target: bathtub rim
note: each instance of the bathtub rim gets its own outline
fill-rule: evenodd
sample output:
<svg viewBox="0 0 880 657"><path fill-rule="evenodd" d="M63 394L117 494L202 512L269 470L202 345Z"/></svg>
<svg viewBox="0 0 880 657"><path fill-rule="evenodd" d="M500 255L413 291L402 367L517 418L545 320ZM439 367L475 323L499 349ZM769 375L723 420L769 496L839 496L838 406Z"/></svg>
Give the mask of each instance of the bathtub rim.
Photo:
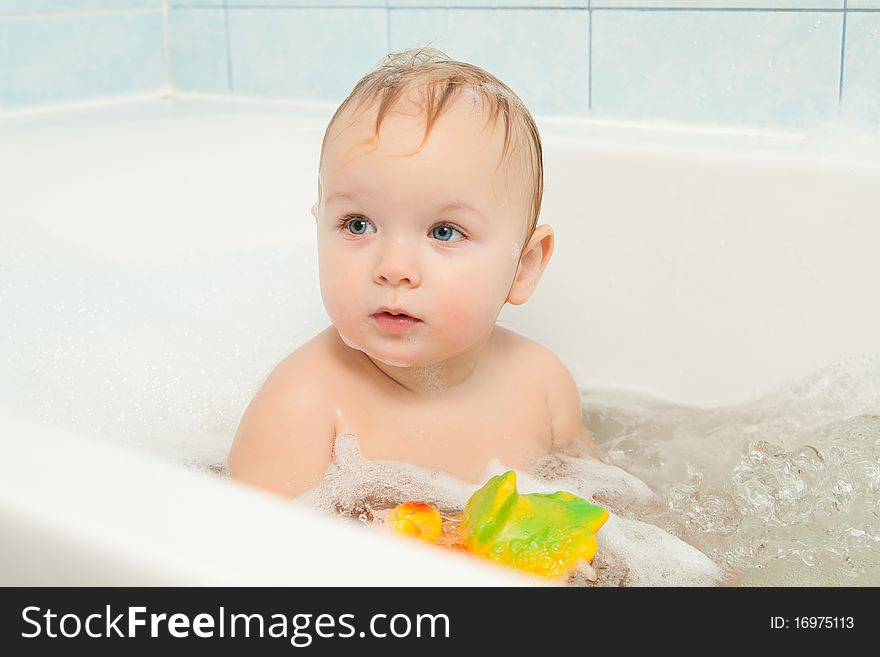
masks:
<svg viewBox="0 0 880 657"><path fill-rule="evenodd" d="M88 586L530 586L542 583L500 566L479 564L467 556L449 552L402 537L383 535L378 528L369 528L327 517L315 510L206 473L193 471L160 457L100 439L87 438L0 407L1 442L7 457L0 466L0 585ZM321 539L303 541L303 535Z"/></svg>

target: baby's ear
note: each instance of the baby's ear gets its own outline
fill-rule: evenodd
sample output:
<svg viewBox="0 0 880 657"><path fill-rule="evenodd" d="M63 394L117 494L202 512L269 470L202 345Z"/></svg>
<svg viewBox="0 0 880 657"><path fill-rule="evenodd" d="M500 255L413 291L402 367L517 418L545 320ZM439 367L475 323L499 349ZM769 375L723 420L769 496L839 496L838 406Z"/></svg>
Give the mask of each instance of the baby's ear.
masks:
<svg viewBox="0 0 880 657"><path fill-rule="evenodd" d="M516 306L525 303L536 288L544 269L547 265L554 249L554 236L552 228L548 225L541 225L536 228L520 259L516 275L506 301Z"/></svg>

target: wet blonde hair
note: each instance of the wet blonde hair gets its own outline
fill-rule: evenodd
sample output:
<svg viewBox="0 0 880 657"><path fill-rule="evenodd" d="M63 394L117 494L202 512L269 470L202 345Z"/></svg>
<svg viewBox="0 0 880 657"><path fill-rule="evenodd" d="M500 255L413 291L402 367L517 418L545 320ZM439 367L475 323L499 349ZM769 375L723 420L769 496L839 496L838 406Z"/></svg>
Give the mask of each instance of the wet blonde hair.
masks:
<svg viewBox="0 0 880 657"><path fill-rule="evenodd" d="M321 164L331 129L337 120L346 110L372 106L378 101L374 139L378 138L380 126L386 116L396 105L405 91L415 88L421 93L426 116L426 126L420 149L424 146L437 119L463 93L470 93L475 100L481 96L490 110L488 121L496 125L500 115L504 122L504 141L499 167L505 160L512 161L516 155L523 164L529 181L528 199L529 221L523 248L534 232L541 209L543 190L543 164L541 139L533 118L524 104L508 86L483 69L471 64L453 60L439 49L424 47L395 52L387 55L382 63L363 77L337 109L326 129L322 143Z"/></svg>

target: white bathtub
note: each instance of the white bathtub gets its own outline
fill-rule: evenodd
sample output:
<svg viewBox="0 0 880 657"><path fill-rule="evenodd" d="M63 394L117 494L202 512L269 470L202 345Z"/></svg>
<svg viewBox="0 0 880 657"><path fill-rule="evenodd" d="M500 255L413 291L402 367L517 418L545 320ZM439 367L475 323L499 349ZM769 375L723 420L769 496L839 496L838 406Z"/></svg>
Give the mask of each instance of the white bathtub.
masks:
<svg viewBox="0 0 880 657"><path fill-rule="evenodd" d="M236 422L255 387L282 355L327 325L318 290L312 218L320 140L333 107L178 98L134 101L0 117L0 237L3 268L0 397L0 584L531 584L517 575L329 518L175 463L181 444L200 462L221 462ZM834 134L819 137L538 119L545 144L546 188L542 221L556 228L556 252L532 301L501 313L506 325L551 347L570 367L582 387L625 388L700 407L740 403L837 359L880 352L880 311L876 303L880 145Z"/></svg>

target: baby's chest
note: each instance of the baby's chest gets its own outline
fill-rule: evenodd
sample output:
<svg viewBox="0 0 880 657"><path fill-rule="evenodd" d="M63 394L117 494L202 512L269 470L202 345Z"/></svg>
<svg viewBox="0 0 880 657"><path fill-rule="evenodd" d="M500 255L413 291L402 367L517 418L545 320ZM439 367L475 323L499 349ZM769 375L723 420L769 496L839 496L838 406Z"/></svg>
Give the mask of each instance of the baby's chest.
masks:
<svg viewBox="0 0 880 657"><path fill-rule="evenodd" d="M496 390L483 394L417 399L403 397L399 399L367 392L349 397L338 409L335 428L337 434L348 432L357 436L364 457L376 460L400 460L434 468L441 468L461 478L476 482L489 460L498 459L508 467L527 468L536 456L549 450L552 442L550 420L543 394L535 388L499 385Z"/></svg>

